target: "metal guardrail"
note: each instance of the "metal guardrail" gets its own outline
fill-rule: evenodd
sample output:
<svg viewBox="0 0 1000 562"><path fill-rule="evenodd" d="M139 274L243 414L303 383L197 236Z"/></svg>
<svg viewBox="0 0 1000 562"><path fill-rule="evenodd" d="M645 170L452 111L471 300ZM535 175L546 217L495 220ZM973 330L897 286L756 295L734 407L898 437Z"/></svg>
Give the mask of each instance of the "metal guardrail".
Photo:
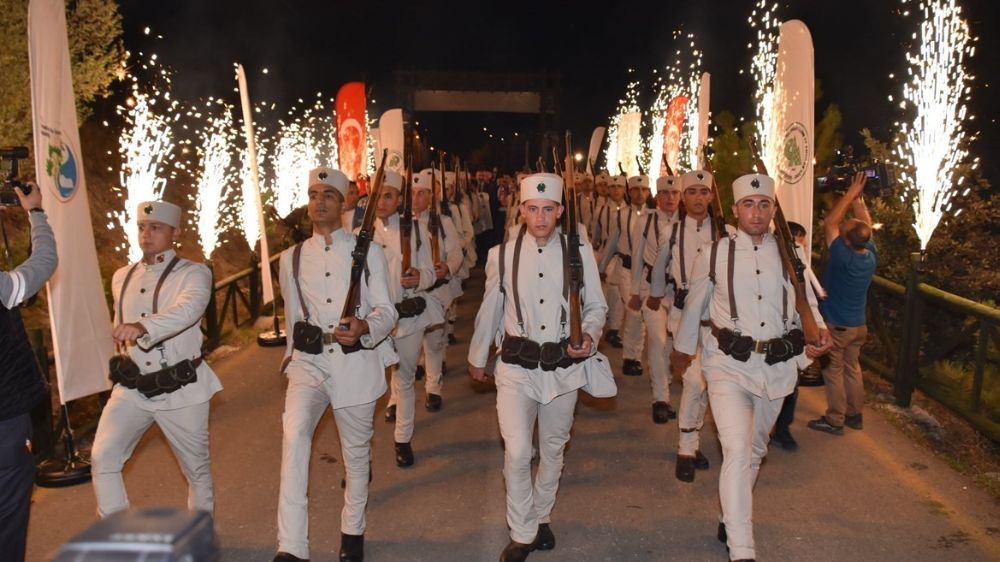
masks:
<svg viewBox="0 0 1000 562"><path fill-rule="evenodd" d="M206 337L205 348L210 351L220 345L227 319L231 318L231 324L234 329L253 323L260 315L262 304L262 279L259 259L250 267L214 283L212 294L203 319L202 330ZM276 279L275 265L280 257L280 251L270 258L269 264L273 275ZM246 317L241 320L241 303ZM223 293L220 309L218 293Z"/></svg>
<svg viewBox="0 0 1000 562"><path fill-rule="evenodd" d="M873 279L872 296L869 300L869 326L878 343L876 352L869 345L861 355L862 364L894 383L895 402L902 407L910 406L913 390L917 388L963 417L995 441L1000 442L1000 403L984 403L983 394L987 365L1000 363L1000 358L989 350L991 341L994 349L1000 349L1000 309L949 293L922 281L920 254L911 255L910 275L905 286L878 276ZM974 364L969 390L949 388L933 376L936 362L948 359ZM903 302L899 308L892 305L893 300ZM970 381L962 379L963 388ZM893 320L900 326L892 327Z"/></svg>

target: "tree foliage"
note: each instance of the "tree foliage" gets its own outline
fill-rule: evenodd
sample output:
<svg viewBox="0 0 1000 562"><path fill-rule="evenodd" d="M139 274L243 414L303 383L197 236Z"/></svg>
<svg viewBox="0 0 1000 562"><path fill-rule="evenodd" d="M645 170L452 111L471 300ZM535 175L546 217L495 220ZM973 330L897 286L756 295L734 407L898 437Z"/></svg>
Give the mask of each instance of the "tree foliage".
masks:
<svg viewBox="0 0 1000 562"><path fill-rule="evenodd" d="M78 119L81 124L89 115L90 104L95 100L108 95L110 86L114 79L121 76L123 71L122 63L125 53L122 41L122 21L115 0L69 0L66 6L67 27ZM27 18L28 0L0 0L0 68L2 72L0 83L0 145L30 145L32 130L29 64L27 37Z"/></svg>

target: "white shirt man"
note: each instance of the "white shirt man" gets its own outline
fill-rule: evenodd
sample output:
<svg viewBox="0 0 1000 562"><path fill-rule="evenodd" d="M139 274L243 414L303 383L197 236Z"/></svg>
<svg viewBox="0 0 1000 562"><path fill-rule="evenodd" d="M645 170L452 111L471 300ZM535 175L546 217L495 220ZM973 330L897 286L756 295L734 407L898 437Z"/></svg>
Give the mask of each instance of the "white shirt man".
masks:
<svg viewBox="0 0 1000 562"><path fill-rule="evenodd" d="M501 562L522 562L531 550L555 548L555 540L549 525L563 463L563 449L569 438L578 389L587 385L590 375L612 380L606 357L595 353L595 343L603 327L606 309L591 248L581 241L584 286L581 296L582 342L578 348L563 343L569 333L564 264L567 240L555 230L563 210L560 204L563 184L561 177L553 174L534 174L521 180L522 214L527 222L516 238L489 251L486 288L469 351L470 375L476 380L485 380L485 368L491 344L504 342L504 347L528 340L536 344L563 345L564 353L577 362L547 371L536 362L534 366L506 362L503 353L496 366L497 408L500 428L505 444L504 474L507 492L507 515L511 540L501 557ZM534 487L531 479L532 437L537 418L540 461Z"/></svg>
<svg viewBox="0 0 1000 562"><path fill-rule="evenodd" d="M714 197L713 175L705 170L695 170L680 176L684 210L676 224L672 227L666 252L660 255L654 268L657 272L666 267L675 288L675 298L669 313L668 330L673 334L676 330L683 310L684 296L689 290L691 272L696 259L701 254L710 250L709 246L719 235L709 211ZM700 452L700 430L703 425L708 402L708 396L700 359L700 353L696 353L693 361L682 373L683 388L678 413L679 437L677 463L675 469L675 477L684 482L693 482L696 469L705 470L709 468L709 460ZM653 291L654 296L660 295L662 286L658 284Z"/></svg>
<svg viewBox="0 0 1000 562"><path fill-rule="evenodd" d="M137 209L139 240L143 253L142 261L118 269L112 279L115 325L112 334L117 344L127 347L127 355L138 368L138 378L125 375L117 380L99 421L92 452L94 486L100 517L130 508L121 472L141 437L153 423L157 424L170 444L189 484L188 509L212 512L214 508L213 482L210 469L208 425L210 398L223 387L217 376L202 358L200 322L213 291L212 274L208 267L178 257L173 247L180 234L181 208L163 201L140 202Z"/></svg>
<svg viewBox="0 0 1000 562"><path fill-rule="evenodd" d="M723 451L723 464L720 474L720 497L722 509L719 538L727 541L731 560L750 560L755 558L752 524L752 492L762 458L766 453L769 433L784 399L795 387L798 369L808 363L804 354L790 344L801 322L795 308L794 288L782 266L775 237L768 230L774 210L774 180L765 176L751 174L737 179L733 185L735 203L733 209L740 227L735 235L710 246L697 257L689 281L690 288L678 329L674 333L674 350L671 360L682 366L688 364L702 341L703 363L709 396ZM811 297L812 313L822 328L817 346L805 345L804 350L810 357L825 353L830 339ZM707 335L700 330L706 313L711 323Z"/></svg>
<svg viewBox="0 0 1000 562"><path fill-rule="evenodd" d="M604 266L616 255L618 259L617 278L618 291L625 314L622 340L623 348L623 374L629 376L640 376L642 372L641 357L643 349L643 318L640 311L629 309L626 305L631 295L633 269L642 267L637 252L642 233L641 227L646 224L647 214L656 212L645 205L650 195L650 183L648 175L628 177L629 204L626 212L620 214L616 221L617 236L613 236L605 248L600 265Z"/></svg>
<svg viewBox="0 0 1000 562"><path fill-rule="evenodd" d="M599 213L597 219L603 242L603 246L597 259L598 269L605 284L605 294L609 312L607 325L608 330L604 337L613 347L620 348L624 345L620 333L624 319L624 304L619 285L621 277L621 259L619 246L627 247L627 244L620 244L620 239L627 226L630 215L630 208L625 198L627 180L625 176L619 175L609 178L608 198L603 209Z"/></svg>
<svg viewBox="0 0 1000 562"><path fill-rule="evenodd" d="M346 175L330 168L316 168L310 172L308 213L313 224L313 236L282 254L280 262L280 284L285 303L286 324L292 328L282 368L288 379L284 412L281 477L278 513L278 562L308 559L308 471L312 440L317 423L328 407L332 408L340 439L346 474L341 529L340 561L362 561L375 402L386 391L385 368L398 360L388 337L398 318L387 283L387 267L381 246L372 243L367 254L364 273L360 277L359 304L354 314L343 315L357 239L341 222L342 206L349 187ZM360 343L361 349L349 353L344 350ZM315 346L302 345L314 340Z"/></svg>
<svg viewBox="0 0 1000 562"><path fill-rule="evenodd" d="M664 424L677 416L670 404L670 373L668 360L671 344L667 329L668 308L673 302L663 298L666 291L666 277L664 269L659 269L658 278L654 279L654 267L661 253L670 251L669 240L673 225L676 221L680 198L680 178L673 176L662 176L656 180L657 189L655 199L657 208L646 215L644 220L634 223L635 237L638 241L634 254L628 308L631 314L640 314L646 329L652 396L653 400L652 415L654 423ZM654 297L651 292L655 284L659 296Z"/></svg>
<svg viewBox="0 0 1000 562"><path fill-rule="evenodd" d="M394 172L387 171L378 203L374 241L382 246L388 263L388 282L393 301L397 305L408 299L408 306L423 302L423 310L412 309L404 318L402 311L392 337L400 360L392 370L392 390L385 421L394 422L394 444L397 465L403 468L414 465L414 457L411 444L415 422L415 399L414 386L417 363L423 344L425 330L431 326L440 326L444 321L444 313L440 301L430 296L427 291L440 279L445 279L449 271L446 265L435 266L432 262L430 239L427 220L418 221L411 207L410 240L410 269L403 271L401 219L398 209L404 204L401 193L403 178ZM421 212L428 206L430 198L430 175L424 175L422 182L419 176L414 180L413 200L418 203Z"/></svg>
<svg viewBox="0 0 1000 562"><path fill-rule="evenodd" d="M452 219L438 212L437 217L439 228L437 234L439 253L439 263L435 265L436 270L445 272L428 292L431 298L436 299L443 310L447 311L455 299L462 295L461 277L465 262L465 256L462 251L464 240L458 231ZM425 331L423 339L423 360L425 371L425 390L426 394L425 409L430 412L438 412L442 406L443 370L447 342L446 338L445 321L440 324L428 327ZM422 228L428 228L432 221L430 209L431 198L429 193L432 169L426 169L413 177L414 216L420 221ZM435 184L440 185L440 175L435 173ZM429 228L427 232L429 242L431 237Z"/></svg>

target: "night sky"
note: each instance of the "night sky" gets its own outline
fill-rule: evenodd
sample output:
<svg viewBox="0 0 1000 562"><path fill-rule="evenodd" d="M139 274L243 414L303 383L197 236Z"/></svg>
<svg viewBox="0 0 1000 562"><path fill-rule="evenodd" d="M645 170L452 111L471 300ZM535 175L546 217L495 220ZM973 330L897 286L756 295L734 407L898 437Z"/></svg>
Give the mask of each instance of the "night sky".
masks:
<svg viewBox="0 0 1000 562"><path fill-rule="evenodd" d="M694 33L698 46L704 50L703 68L712 74L712 112L726 110L750 119L752 79L739 69L749 69L751 32L747 23L754 1L608 2L604 11L583 9L583 3L448 1L375 2L226 0L162 2L122 1L126 45L130 50L154 52L175 71L174 93L183 100L222 94L236 103L232 66L238 60L248 69L252 96L286 105L320 91L331 97L345 81L365 80L378 104L375 114L395 105L393 69L410 67L445 70L558 71L562 78L559 127L571 129L582 146L595 126L604 125L623 94L630 66L649 85L652 69L665 66L676 48L670 33L679 28ZM845 141L863 150L858 130L868 126L878 138L888 138L902 113L886 96L901 97L904 45L917 27L917 16L897 16L898 0L794 0L779 7L781 19L802 19L813 34L817 79L824 95L817 105L817 119L828 103L837 103L843 112ZM994 0L965 0L961 4L979 42L970 66L976 78L971 110L977 117L971 128L982 133L972 152L984 157L1000 146L996 123L998 104L992 91L997 72L988 61L1000 46L995 30L1000 12ZM536 133L538 120L532 116L503 114L416 114L431 141L459 155L518 131ZM985 174L996 184L998 166L984 158ZM492 140L481 130L484 126L496 135Z"/></svg>

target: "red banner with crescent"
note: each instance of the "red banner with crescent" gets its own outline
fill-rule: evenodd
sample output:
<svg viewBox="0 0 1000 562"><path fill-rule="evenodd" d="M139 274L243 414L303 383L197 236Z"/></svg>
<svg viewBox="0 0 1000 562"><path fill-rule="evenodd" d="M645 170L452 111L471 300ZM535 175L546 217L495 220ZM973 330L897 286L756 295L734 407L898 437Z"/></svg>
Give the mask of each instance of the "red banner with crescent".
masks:
<svg viewBox="0 0 1000 562"><path fill-rule="evenodd" d="M365 94L365 84L361 82L350 82L343 85L339 90L335 99L335 105L339 168L351 181L356 181L359 175L365 172L363 168L367 147L366 103Z"/></svg>
<svg viewBox="0 0 1000 562"><path fill-rule="evenodd" d="M669 165L674 174L678 174L681 145L681 139L684 129L686 117L686 108L688 100L687 96L677 96L671 100L667 107L663 135L664 141L663 150L666 157L665 161L661 160L661 175L667 174L666 165Z"/></svg>

